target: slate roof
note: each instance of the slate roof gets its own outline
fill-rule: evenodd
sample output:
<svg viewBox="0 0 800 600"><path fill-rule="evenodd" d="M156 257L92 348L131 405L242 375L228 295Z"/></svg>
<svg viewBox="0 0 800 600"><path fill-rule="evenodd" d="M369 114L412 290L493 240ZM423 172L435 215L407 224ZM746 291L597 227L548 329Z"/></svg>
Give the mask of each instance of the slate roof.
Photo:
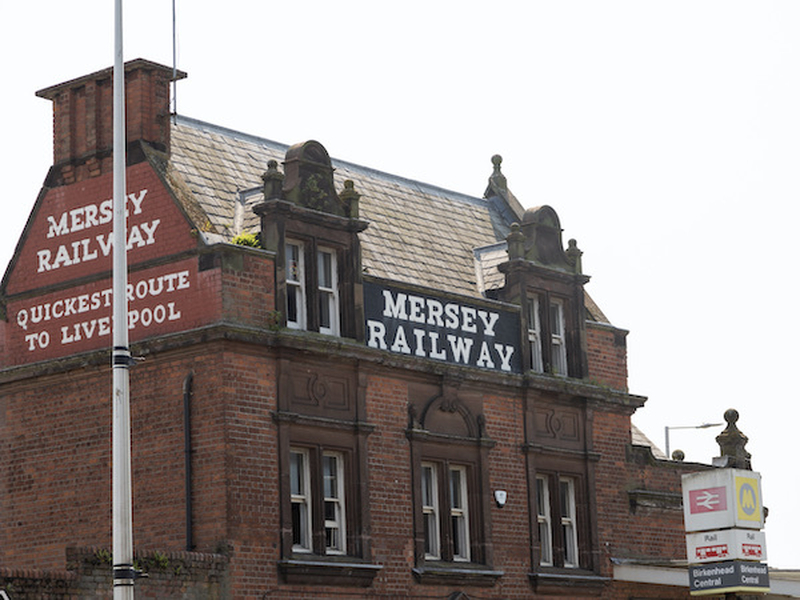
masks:
<svg viewBox="0 0 800 600"><path fill-rule="evenodd" d="M360 198L360 218L369 222L369 227L361 234L363 267L369 275L474 296L481 296L484 288L503 284L495 267L505 255L505 241L511 221L520 219L519 208L510 206L500 196L487 199L462 194L361 166L333 159L336 190L343 189L345 180L352 179ZM172 126L170 163L206 214L209 222L203 232L208 242L229 242L240 232L258 232L259 222L251 207L262 199L261 179L270 158L282 163L287 149L287 145L179 116ZM475 250L490 246L490 262L482 264L478 259L485 254Z"/></svg>
<svg viewBox="0 0 800 600"><path fill-rule="evenodd" d="M512 221L520 222L525 211L506 185L505 178L500 172L500 157L492 157L495 168L483 197L470 196L333 158L335 187L341 192L347 179L353 180L360 198L360 217L370 224L361 235L363 268L368 275L471 296L485 296L484 291L502 288L505 279L496 267L507 260L506 239ZM263 199L261 175L266 171L268 160L284 161L288 145L181 116L172 121L170 165L204 213L209 223L200 224L201 233L208 243L229 242L239 233L259 231L259 219L251 208ZM589 295L584 294L588 319L602 323L610 322Z"/></svg>
<svg viewBox="0 0 800 600"><path fill-rule="evenodd" d="M632 444L636 445L645 446L650 448L655 458L660 459L667 459L667 457L663 450L657 446L635 425L631 422L631 437Z"/></svg>

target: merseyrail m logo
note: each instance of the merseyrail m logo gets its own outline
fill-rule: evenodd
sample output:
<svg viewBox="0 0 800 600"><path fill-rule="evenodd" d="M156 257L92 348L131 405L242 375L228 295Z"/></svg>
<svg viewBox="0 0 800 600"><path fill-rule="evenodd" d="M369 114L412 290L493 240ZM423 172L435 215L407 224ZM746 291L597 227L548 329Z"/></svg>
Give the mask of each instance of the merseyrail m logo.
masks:
<svg viewBox="0 0 800 600"><path fill-rule="evenodd" d="M754 478L742 477L735 477L735 484L737 503L737 516L739 520L757 521L761 521L761 500L759 497L759 489L758 480Z"/></svg>

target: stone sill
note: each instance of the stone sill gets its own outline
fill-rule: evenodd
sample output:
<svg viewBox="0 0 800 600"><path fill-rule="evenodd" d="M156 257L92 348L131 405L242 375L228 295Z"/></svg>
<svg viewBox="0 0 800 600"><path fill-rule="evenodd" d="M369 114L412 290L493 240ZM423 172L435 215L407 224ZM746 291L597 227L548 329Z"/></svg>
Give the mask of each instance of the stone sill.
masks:
<svg viewBox="0 0 800 600"><path fill-rule="evenodd" d="M500 571L488 569L481 565L476 565L453 563L437 563L427 563L423 566L417 567L412 570L415 579L422 584L435 584L492 587L504 573Z"/></svg>
<svg viewBox="0 0 800 600"><path fill-rule="evenodd" d="M285 583L330 585L364 587L369 587L377 574L384 566L352 560L316 560L286 559L278 562L278 568Z"/></svg>
<svg viewBox="0 0 800 600"><path fill-rule="evenodd" d="M572 596L576 594L594 596L599 596L610 579L595 574L589 571L568 572L560 571L541 571L534 573L530 573L529 578L537 593L567 596Z"/></svg>

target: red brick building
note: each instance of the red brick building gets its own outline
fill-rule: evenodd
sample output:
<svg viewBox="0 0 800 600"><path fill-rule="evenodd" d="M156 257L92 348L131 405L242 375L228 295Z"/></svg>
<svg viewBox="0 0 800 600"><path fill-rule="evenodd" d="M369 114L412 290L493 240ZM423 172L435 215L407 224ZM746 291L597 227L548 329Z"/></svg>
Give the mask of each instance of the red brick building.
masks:
<svg viewBox="0 0 800 600"><path fill-rule="evenodd" d="M142 597L243 598L378 597L382 598L685 597L687 589L655 583L650 566L670 567L685 559L679 474L700 467L655 458L650 447L632 440L630 417L646 400L627 391L625 331L613 326L585 292L580 250L572 239L564 246L558 216L549 206L524 211L509 189L496 156L484 196L468 196L333 159L317 141L288 146L168 113L171 69L139 59L127 65L129 328L133 354L142 359L131 371L134 545L151 577L136 584ZM54 161L1 285L5 320L0 323L0 584L19 593L47 585L52 598L110 594L110 549L111 141L110 69L42 90L54 107Z"/></svg>

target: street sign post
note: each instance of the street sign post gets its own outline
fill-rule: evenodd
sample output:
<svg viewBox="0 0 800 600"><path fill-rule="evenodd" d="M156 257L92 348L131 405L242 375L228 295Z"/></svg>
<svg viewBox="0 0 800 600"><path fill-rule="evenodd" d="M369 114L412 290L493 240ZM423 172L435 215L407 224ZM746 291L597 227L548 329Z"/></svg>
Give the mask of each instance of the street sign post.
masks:
<svg viewBox="0 0 800 600"><path fill-rule="evenodd" d="M761 593L769 591L768 565L759 561L766 560L765 534L761 531L764 522L760 474L745 469L723 468L682 475L682 482L685 529L690 580L690 592L692 596L717 595L734 592L754 592Z"/></svg>

